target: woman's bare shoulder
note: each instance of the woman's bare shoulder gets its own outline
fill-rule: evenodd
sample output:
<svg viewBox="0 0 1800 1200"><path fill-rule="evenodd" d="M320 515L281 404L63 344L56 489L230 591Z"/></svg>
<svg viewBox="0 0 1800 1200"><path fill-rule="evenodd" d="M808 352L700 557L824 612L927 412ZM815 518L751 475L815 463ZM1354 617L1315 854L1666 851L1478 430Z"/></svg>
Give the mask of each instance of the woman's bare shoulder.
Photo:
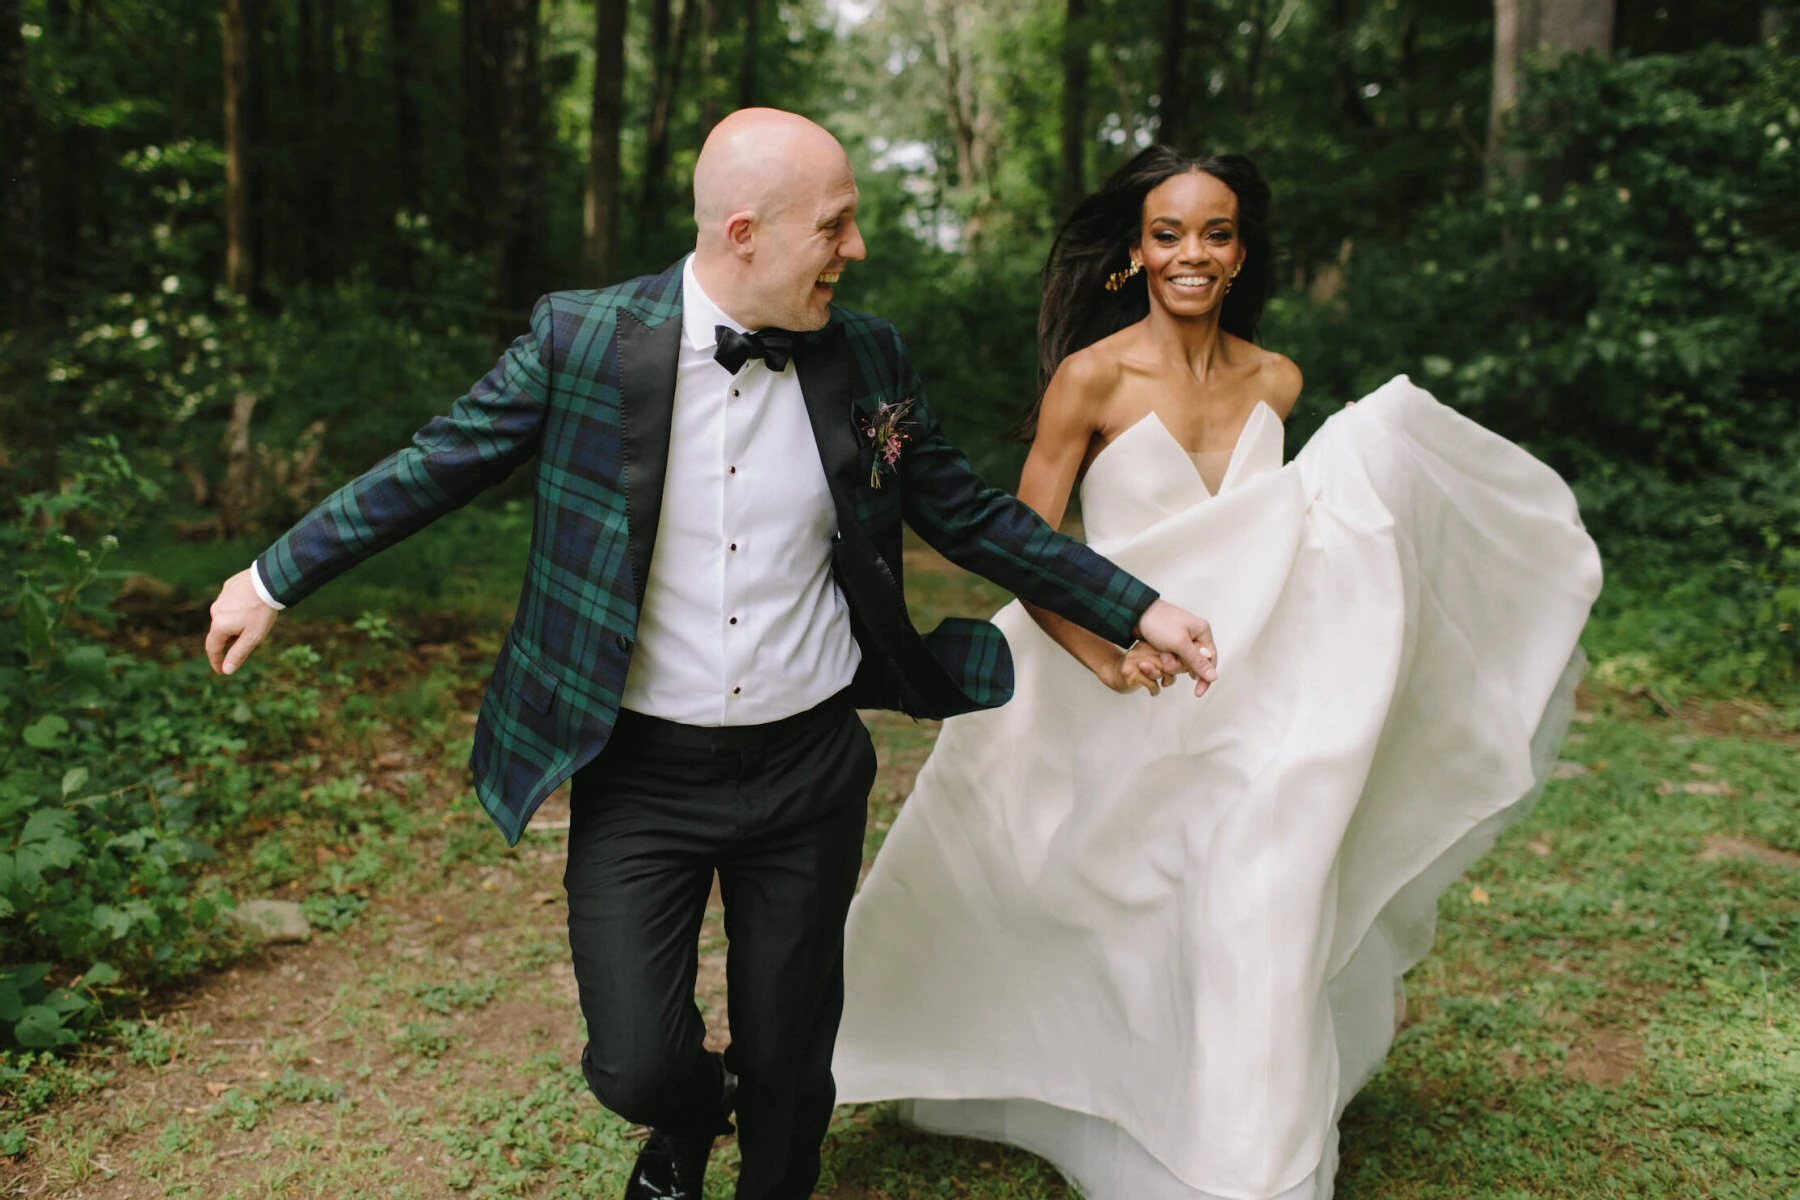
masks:
<svg viewBox="0 0 1800 1200"><path fill-rule="evenodd" d="M1119 387L1125 372L1124 348L1115 340L1120 336L1116 334L1069 354L1059 365L1045 393L1045 404L1080 413L1096 425Z"/></svg>
<svg viewBox="0 0 1800 1200"><path fill-rule="evenodd" d="M1302 372L1292 360L1277 352L1260 348L1260 356L1255 365L1256 380L1260 397L1285 421L1301 394L1304 382Z"/></svg>

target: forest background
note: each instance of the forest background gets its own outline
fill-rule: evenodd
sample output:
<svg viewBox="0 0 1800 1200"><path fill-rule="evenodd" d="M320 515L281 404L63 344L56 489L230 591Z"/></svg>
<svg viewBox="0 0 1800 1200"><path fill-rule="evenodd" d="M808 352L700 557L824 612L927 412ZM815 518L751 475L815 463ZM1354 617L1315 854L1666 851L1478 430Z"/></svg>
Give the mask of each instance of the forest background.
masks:
<svg viewBox="0 0 1800 1200"><path fill-rule="evenodd" d="M51 1051L110 1028L108 1014L226 954L212 935L230 904L218 854L267 882L287 878L265 835L319 795L286 778L322 719L374 721L350 673L461 621L493 626L512 604L531 520L524 477L349 576L306 606L355 652L325 659L303 644L264 656L262 684L214 685L196 656L211 593L311 503L394 448L484 372L543 291L604 285L667 266L692 244L688 176L706 130L734 106L766 103L807 113L841 136L857 166L870 257L847 272L840 300L899 325L950 429L997 484L1012 485L1024 449L1002 436L1034 397L1038 273L1060 217L1110 170L1151 142L1254 156L1274 189L1278 282L1259 339L1299 362L1309 382L1289 430L1290 452L1332 411L1399 372L1545 459L1570 479L1607 562L1608 584L1586 638L1595 684L1658 714L1731 699L1793 725L1800 636L1800 6L1744 0L1015 0L0 0L0 784L0 1082L43 1078ZM367 881L335 862L308 909L327 929L353 918ZM421 722L459 703L448 685L406 701ZM334 818L348 829L367 819L346 794Z"/></svg>

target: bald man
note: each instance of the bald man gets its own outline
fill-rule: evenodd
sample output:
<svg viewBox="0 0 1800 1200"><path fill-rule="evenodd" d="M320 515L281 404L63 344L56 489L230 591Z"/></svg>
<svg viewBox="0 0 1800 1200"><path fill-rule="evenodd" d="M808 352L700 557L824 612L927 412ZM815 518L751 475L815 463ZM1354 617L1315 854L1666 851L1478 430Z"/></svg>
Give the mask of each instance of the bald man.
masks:
<svg viewBox="0 0 1800 1200"><path fill-rule="evenodd" d="M696 251L664 272L599 291L549 294L494 370L402 449L329 497L221 590L206 647L216 671L235 671L285 607L535 459L536 517L521 600L480 712L471 763L478 798L511 845L549 792L573 779L566 873L571 951L589 1038L581 1067L600 1103L651 1131L626 1190L628 1200L699 1200L708 1153L735 1108L740 1151L739 1200L806 1200L835 1097L829 1066L842 1003L842 926L859 874L866 805L877 762L858 707L940 718L1006 702L1012 665L1003 636L987 622L951 619L924 637L910 623L902 594L902 520L951 560L1124 647L1139 639L1182 660L1202 692L1214 675L1208 627L978 479L944 434L891 324L831 304L845 265L864 258L851 163L830 133L796 115L764 109L733 113L708 138L695 168ZM731 1046L722 1056L707 1051L694 993L698 935L715 872L726 909Z"/></svg>

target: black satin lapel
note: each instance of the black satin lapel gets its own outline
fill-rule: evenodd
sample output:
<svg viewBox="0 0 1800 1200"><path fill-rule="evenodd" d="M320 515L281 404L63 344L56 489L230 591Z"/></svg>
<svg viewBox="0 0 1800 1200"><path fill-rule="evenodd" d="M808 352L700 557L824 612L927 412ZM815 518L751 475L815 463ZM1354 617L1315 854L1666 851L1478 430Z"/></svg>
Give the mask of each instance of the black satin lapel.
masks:
<svg viewBox="0 0 1800 1200"><path fill-rule="evenodd" d="M642 605L659 519L666 477L682 325L679 314L649 328L627 311L619 312L617 337L620 366L621 410L630 559L637 601Z"/></svg>
<svg viewBox="0 0 1800 1200"><path fill-rule="evenodd" d="M852 492L849 485L860 454L850 410L850 358L847 343L841 330L832 330L816 337L804 337L796 344L794 362L827 481L842 511L847 512Z"/></svg>

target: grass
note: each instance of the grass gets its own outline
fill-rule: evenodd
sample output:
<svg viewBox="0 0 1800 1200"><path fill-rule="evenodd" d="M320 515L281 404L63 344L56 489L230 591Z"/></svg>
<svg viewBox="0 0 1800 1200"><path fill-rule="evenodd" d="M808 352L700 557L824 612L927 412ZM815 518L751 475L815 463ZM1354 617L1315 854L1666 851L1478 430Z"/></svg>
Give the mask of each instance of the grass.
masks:
<svg viewBox="0 0 1800 1200"><path fill-rule="evenodd" d="M404 609L377 605L406 574L356 576L318 597L276 633L360 662L313 754L289 764L296 805L285 821L227 851L218 868L240 892L306 899L322 928L308 945L269 948L124 1022L113 1043L58 1060L5 1063L0 1126L23 1130L25 1152L0 1162L0 1195L124 1197L589 1197L618 1195L639 1143L588 1095L575 1062L583 1039L566 956L555 799L520 846L509 851L473 809L461 768L472 711L505 614L484 597L465 610L455 588ZM1408 1018L1386 1066L1355 1101L1343 1124L1342 1200L1515 1200L1578 1197L1800 1197L1800 745L1787 718L1722 706L1670 714L1647 694L1594 690L1541 805L1442 899L1437 948L1408 978ZM826 1148L821 1192L845 1200L1061 1200L1067 1193L1051 1169L1020 1151L910 1133L882 1106L840 1109ZM879 713L870 721L882 758L865 846L877 851L937 733L935 725ZM951 612L989 613L1004 597L913 550L907 569L921 626ZM700 1000L717 1037L724 1036L723 933L714 910L702 938ZM343 628L342 619L367 609L388 613L396 640ZM445 545L489 542L500 513L476 513ZM736 1148L717 1152L707 1196L730 1195ZM213 576L172 553L147 559L204 580ZM450 549L417 560L457 570Z"/></svg>

